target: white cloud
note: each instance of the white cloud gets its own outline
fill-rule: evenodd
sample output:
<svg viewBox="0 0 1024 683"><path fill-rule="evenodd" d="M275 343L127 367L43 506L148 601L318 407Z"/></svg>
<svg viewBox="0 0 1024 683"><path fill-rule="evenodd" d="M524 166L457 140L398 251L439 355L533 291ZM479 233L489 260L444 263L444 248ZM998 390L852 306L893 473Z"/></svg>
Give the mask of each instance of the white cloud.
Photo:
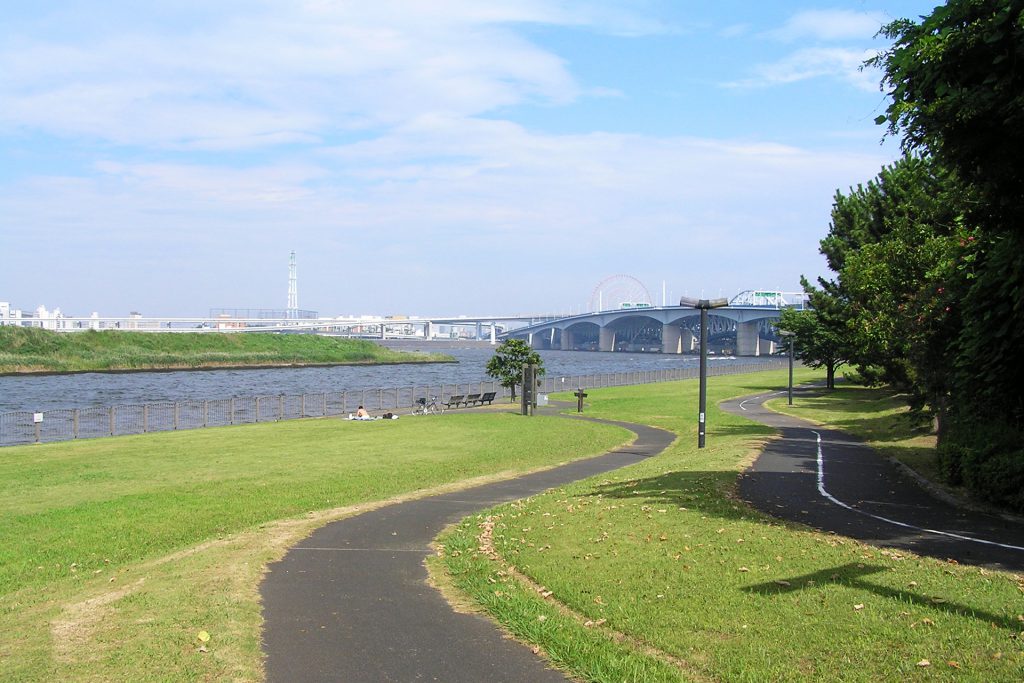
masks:
<svg viewBox="0 0 1024 683"><path fill-rule="evenodd" d="M311 141L335 131L400 123L428 112L470 116L499 107L533 101L564 103L580 96L579 88L559 57L519 37L508 22L571 21L568 13L546 3L477 3L466 0L448 0L442 3L320 3L256 5L250 11L177 31L151 27L125 16L118 34L84 33L71 40L12 39L0 55L0 97L5 103L0 115L0 126L41 131L66 136L82 135L121 144L155 147L231 148Z"/></svg>
<svg viewBox="0 0 1024 683"><path fill-rule="evenodd" d="M0 197L0 209L11 227L26 226L19 243L34 253L49 252L58 263L74 262L74 253L117 245L120 267L104 276L108 287L129 286L137 276L155 293L167 291L176 302L200 302L199 307L275 300L283 278L265 278L256 264L294 248L302 255L305 300L312 308L325 308L357 284L363 309L384 311L398 301L408 310L431 312L518 307L546 301L552 291L571 293L614 271L672 279L672 286L777 286L781 271L789 274L791 288L824 232L833 190L872 176L886 160L881 153L829 153L753 141L617 134L543 135L508 122L428 115L375 139L336 147L317 156L315 163L272 164L231 171L197 164L103 163L103 175L90 181L55 179L24 184ZM419 286L418 282L501 281L500 272L528 253L534 275L517 286L448 292L439 301L437 288ZM194 272L197 264L210 264L208 254L222 254L214 273ZM236 292L211 302L209 291ZM59 205L45 201L50 195L63 197Z"/></svg>
<svg viewBox="0 0 1024 683"><path fill-rule="evenodd" d="M807 10L793 15L783 26L767 33L771 37L785 41L811 40L829 42L852 40L863 41L870 40L886 22L886 16L879 12L859 12L848 10L829 9L831 10Z"/></svg>
<svg viewBox="0 0 1024 683"><path fill-rule="evenodd" d="M789 84L814 78L830 78L837 79L864 91L878 91L878 75L874 70L863 67L864 62L878 53L874 50L854 49L831 47L808 47L796 51L776 62L758 65L753 68L753 77L725 84L728 87L765 87Z"/></svg>

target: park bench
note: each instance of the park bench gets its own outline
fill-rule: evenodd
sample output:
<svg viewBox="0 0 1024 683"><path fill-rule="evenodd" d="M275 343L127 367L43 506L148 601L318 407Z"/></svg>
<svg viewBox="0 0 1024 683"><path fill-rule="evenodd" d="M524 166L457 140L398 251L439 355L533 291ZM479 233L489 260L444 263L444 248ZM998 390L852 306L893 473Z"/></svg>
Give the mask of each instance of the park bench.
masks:
<svg viewBox="0 0 1024 683"><path fill-rule="evenodd" d="M482 405L486 404L490 406L496 396L496 392L485 392L478 400L479 404Z"/></svg>
<svg viewBox="0 0 1024 683"><path fill-rule="evenodd" d="M447 409L456 408L460 405L458 404L464 403L466 398L465 395L453 395L448 398L448 401L444 404Z"/></svg>
<svg viewBox="0 0 1024 683"><path fill-rule="evenodd" d="M467 407L474 405L481 399L481 394L478 393L474 394L470 394L466 395L463 401Z"/></svg>

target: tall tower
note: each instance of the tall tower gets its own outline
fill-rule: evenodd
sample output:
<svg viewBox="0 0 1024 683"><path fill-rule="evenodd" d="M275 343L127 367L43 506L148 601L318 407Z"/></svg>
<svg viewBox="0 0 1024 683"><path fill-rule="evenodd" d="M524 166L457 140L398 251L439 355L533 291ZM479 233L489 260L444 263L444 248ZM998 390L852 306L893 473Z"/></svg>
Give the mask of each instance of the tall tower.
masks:
<svg viewBox="0 0 1024 683"><path fill-rule="evenodd" d="M297 282L297 277L295 251L291 251L289 265L288 297L287 314L287 318L298 318Z"/></svg>

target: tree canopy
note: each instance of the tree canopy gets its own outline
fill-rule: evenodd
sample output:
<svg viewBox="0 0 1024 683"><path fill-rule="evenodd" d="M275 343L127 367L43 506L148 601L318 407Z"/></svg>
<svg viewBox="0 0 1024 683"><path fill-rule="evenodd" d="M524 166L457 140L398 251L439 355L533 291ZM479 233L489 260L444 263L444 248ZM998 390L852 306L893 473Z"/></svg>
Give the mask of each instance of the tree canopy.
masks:
<svg viewBox="0 0 1024 683"><path fill-rule="evenodd" d="M538 374L542 376L545 372L541 356L525 342L517 339L508 339L497 347L494 356L487 362L486 371L488 375L498 380L502 386L511 389L511 399L515 400L515 387L522 382L523 367L530 364L538 366Z"/></svg>
<svg viewBox="0 0 1024 683"><path fill-rule="evenodd" d="M890 134L901 135L907 157L885 169L872 182L836 196L830 229L820 248L837 277L819 280L820 289L806 285L820 322L831 333L839 333L849 358L873 378L909 391L916 407L938 416L940 461L952 483L965 483L979 495L1024 511L1024 330L1024 168L1020 158L1024 134L1024 0L950 0L919 21L904 19L890 23L881 32L893 41L892 47L867 63L881 68L890 103L877 123L887 125Z"/></svg>

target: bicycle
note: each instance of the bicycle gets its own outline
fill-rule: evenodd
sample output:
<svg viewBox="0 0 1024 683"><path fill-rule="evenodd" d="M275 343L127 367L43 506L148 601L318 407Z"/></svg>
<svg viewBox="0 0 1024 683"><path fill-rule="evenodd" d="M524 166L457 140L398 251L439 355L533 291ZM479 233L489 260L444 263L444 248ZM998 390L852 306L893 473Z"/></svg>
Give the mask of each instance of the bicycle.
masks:
<svg viewBox="0 0 1024 683"><path fill-rule="evenodd" d="M438 396L431 396L428 404L428 399L424 397L416 399L414 409L412 415L442 414L446 407L438 402Z"/></svg>

